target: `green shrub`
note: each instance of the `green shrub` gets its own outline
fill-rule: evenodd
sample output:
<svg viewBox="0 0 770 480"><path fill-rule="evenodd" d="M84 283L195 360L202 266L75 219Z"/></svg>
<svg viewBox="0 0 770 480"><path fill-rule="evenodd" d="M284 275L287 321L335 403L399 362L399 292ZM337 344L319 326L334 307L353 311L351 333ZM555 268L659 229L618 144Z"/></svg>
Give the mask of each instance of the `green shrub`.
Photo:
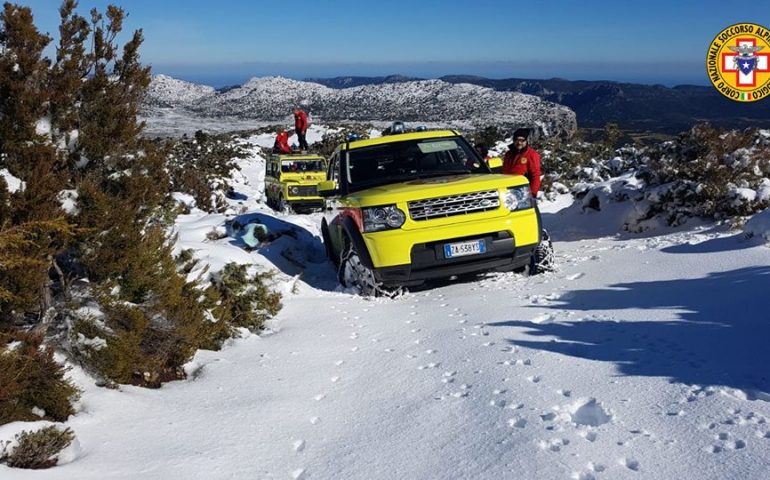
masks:
<svg viewBox="0 0 770 480"><path fill-rule="evenodd" d="M270 274L256 274L250 278L247 274L247 266L230 262L221 271L218 280L214 281L213 289L218 297L217 305L214 309L214 314L218 321L224 321L235 327L244 327L254 331L263 328L265 321L275 315L281 308L281 295L269 289L263 281L269 278Z"/></svg>
<svg viewBox="0 0 770 480"><path fill-rule="evenodd" d="M23 431L14 438L19 444L8 454L4 453L0 459L10 467L28 469L43 469L55 466L58 461L57 455L71 444L75 437L73 431L68 428L61 430L54 426L49 426L33 432Z"/></svg>
<svg viewBox="0 0 770 480"><path fill-rule="evenodd" d="M43 418L55 421L65 421L74 411L71 403L78 398L79 390L64 377L66 369L53 359L53 348L41 344L42 336L17 333L12 335L8 334L0 334L0 393L0 425L15 421L28 421L37 420L41 418L33 413L33 408L42 409L45 413ZM10 351L7 345L11 339L22 343Z"/></svg>

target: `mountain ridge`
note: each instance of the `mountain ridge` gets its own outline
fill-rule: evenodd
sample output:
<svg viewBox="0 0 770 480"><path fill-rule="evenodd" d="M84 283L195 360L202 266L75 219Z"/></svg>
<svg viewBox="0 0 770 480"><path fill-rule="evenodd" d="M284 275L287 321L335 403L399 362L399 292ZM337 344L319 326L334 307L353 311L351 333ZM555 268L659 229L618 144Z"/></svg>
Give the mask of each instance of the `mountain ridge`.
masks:
<svg viewBox="0 0 770 480"><path fill-rule="evenodd" d="M746 103L735 102L724 97L714 87L683 84L670 87L658 84L651 85L603 80L568 80L560 78L542 79L509 78L495 79L472 75L446 75L438 78L448 83L468 83L493 89L497 91L514 91L534 95L546 100L566 106L575 111L579 127L600 128L607 123L617 123L621 128L646 130L670 134L689 129L695 123L707 121L717 126L731 128L762 127L770 123L770 101ZM388 77L342 77L312 80L331 88L347 88L346 84L367 85L385 81Z"/></svg>
<svg viewBox="0 0 770 480"><path fill-rule="evenodd" d="M397 120L426 123L451 128L479 128L495 124L507 130L522 127L534 128L536 136L571 137L577 129L575 113L567 107L522 92L504 92L481 86L460 83L455 84L436 79L393 81L376 85L363 85L342 89L334 89L318 83L294 80L283 77L253 77L240 86L220 92L201 91L198 85L183 81L171 82L165 76L159 80L168 88L151 88L145 102L145 113L151 115L153 109L175 108L208 117L221 116L290 123L293 109L300 106L310 113L314 121L344 122L389 121ZM182 91L168 90L173 87Z"/></svg>

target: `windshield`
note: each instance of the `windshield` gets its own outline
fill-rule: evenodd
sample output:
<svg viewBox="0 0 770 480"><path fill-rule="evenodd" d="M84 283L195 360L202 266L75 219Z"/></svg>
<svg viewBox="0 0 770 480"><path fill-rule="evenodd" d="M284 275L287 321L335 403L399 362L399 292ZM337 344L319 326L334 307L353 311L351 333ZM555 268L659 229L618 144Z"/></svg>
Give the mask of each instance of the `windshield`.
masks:
<svg viewBox="0 0 770 480"><path fill-rule="evenodd" d="M285 160L281 162L281 171L290 173L293 172L323 172L326 170L324 162L320 160Z"/></svg>
<svg viewBox="0 0 770 480"><path fill-rule="evenodd" d="M356 149L349 152L348 171L348 180L352 191L412 179L452 174L475 173L490 173L489 169L472 148L460 137L426 139L397 142Z"/></svg>

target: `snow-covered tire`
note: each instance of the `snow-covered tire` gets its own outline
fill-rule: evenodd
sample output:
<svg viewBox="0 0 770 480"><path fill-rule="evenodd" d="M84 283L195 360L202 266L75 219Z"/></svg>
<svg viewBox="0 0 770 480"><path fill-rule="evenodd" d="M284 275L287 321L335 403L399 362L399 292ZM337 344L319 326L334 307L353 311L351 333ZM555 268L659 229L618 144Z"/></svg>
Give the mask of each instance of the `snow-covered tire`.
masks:
<svg viewBox="0 0 770 480"><path fill-rule="evenodd" d="M535 275L546 272L550 272L555 270L555 255L551 239L547 232L543 229L543 235L540 244L535 249L531 258L529 269L529 275Z"/></svg>
<svg viewBox="0 0 770 480"><path fill-rule="evenodd" d="M386 288L381 282L377 281L372 270L363 264L355 247L350 241L347 241L341 253L338 270L338 277L341 284L348 288L353 287L357 288L362 296L381 296L394 297L400 294L402 290L398 289Z"/></svg>
<svg viewBox="0 0 770 480"><path fill-rule="evenodd" d="M282 196L278 198L277 206L277 210L281 213L285 214L289 214L293 213L292 208L289 203L285 200L283 196Z"/></svg>

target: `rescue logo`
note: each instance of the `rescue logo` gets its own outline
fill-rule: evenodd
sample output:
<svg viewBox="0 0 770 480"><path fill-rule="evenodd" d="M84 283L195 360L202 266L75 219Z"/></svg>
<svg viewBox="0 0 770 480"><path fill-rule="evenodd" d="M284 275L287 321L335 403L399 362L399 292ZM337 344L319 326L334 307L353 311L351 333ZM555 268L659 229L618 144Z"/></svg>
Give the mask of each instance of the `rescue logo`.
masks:
<svg viewBox="0 0 770 480"><path fill-rule="evenodd" d="M750 23L739 23L727 27L715 37L709 47L706 60L709 78L712 84L725 96L735 101L744 102L750 102L760 100L770 96L770 31L761 25Z"/></svg>

